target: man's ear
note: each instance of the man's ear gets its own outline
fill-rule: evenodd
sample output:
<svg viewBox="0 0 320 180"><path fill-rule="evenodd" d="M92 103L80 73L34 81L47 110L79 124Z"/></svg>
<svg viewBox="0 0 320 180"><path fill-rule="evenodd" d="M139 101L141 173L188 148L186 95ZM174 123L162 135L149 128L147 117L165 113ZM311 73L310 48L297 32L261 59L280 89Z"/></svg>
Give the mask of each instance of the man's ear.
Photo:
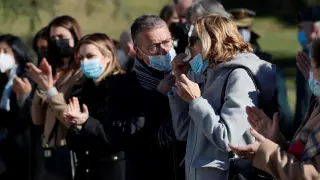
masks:
<svg viewBox="0 0 320 180"><path fill-rule="evenodd" d="M139 59L143 59L143 58L140 53L139 49L135 46L134 45L134 49L136 53L137 58Z"/></svg>

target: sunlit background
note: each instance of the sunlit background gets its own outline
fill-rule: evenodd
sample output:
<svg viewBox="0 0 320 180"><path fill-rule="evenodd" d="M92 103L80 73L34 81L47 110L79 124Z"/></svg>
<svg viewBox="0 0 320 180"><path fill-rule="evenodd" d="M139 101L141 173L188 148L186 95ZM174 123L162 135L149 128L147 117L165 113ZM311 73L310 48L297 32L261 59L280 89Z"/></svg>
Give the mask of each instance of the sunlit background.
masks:
<svg viewBox="0 0 320 180"><path fill-rule="evenodd" d="M142 14L159 14L160 9L171 0L59 0L0 0L0 20L1 24L0 29L0 33L11 33L23 37L29 46L33 37L38 30L46 25L54 16L67 14L72 16L77 19L81 26L83 35L94 32L103 32L115 39L119 39L119 34L124 30L128 28L135 18ZM273 62L279 65L285 72L287 79L287 87L291 108L295 107L295 57L296 51L300 49L296 36L297 31L296 14L295 8L300 6L298 1L290 0L270 0L266 1L258 0L228 0L222 1L226 9L231 8L249 8L255 10L258 17L255 18L253 29L257 33L262 37L258 40L263 50L270 52L273 56ZM308 1L309 5L318 3L315 1ZM294 6L291 5L294 1Z"/></svg>

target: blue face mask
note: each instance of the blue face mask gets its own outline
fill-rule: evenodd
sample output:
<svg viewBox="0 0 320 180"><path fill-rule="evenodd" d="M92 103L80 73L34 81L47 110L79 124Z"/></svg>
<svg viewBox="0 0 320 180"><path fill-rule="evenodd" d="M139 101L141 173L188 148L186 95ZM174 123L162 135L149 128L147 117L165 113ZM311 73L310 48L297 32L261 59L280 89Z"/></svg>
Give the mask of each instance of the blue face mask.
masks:
<svg viewBox="0 0 320 180"><path fill-rule="evenodd" d="M298 40L300 44L303 48L307 46L308 42L305 32L301 31L299 31L297 35Z"/></svg>
<svg viewBox="0 0 320 180"><path fill-rule="evenodd" d="M203 55L199 54L197 55L191 60L189 62L190 65L192 70L193 71L197 74L199 75L203 73L206 69L208 66L208 62L207 60L203 60L202 56Z"/></svg>
<svg viewBox="0 0 320 180"><path fill-rule="evenodd" d="M99 78L102 74L104 70L101 65L101 63L99 59L86 59L82 61L81 62L81 69L84 74L86 77L91 79L95 79Z"/></svg>
<svg viewBox="0 0 320 180"><path fill-rule="evenodd" d="M309 75L309 79L308 81L309 87L312 92L315 96L320 97L320 83L316 80L314 78L314 72L310 72Z"/></svg>
<svg viewBox="0 0 320 180"><path fill-rule="evenodd" d="M162 72L167 72L171 70L171 62L174 58L176 55L176 53L173 47L166 55L152 56L148 56L150 64L148 65L152 68Z"/></svg>

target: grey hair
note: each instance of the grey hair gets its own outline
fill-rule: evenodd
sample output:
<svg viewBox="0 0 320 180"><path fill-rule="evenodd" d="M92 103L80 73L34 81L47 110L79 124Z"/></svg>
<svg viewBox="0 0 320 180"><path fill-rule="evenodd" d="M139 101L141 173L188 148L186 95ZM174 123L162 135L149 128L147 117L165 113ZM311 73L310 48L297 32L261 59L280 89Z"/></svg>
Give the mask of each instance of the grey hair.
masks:
<svg viewBox="0 0 320 180"><path fill-rule="evenodd" d="M146 14L148 15L143 15L137 18L132 25L130 31L131 29L131 34L133 42L136 43L137 37L138 34L143 31L147 29L153 29L161 27L165 25L166 27L166 25L165 21L158 16L154 15Z"/></svg>
<svg viewBox="0 0 320 180"><path fill-rule="evenodd" d="M178 4L185 1L191 2L195 2L197 0L173 0L174 4Z"/></svg>
<svg viewBox="0 0 320 180"><path fill-rule="evenodd" d="M216 0L204 0L200 1L197 1L192 7L191 11L192 13L196 13L199 17L202 17L211 14L217 14L230 18L231 16L232 15L227 12L226 12L222 4Z"/></svg>
<svg viewBox="0 0 320 180"><path fill-rule="evenodd" d="M133 44L132 36L131 38L131 33L130 29L123 31L120 36L119 43L119 44L121 48L125 46L127 44L125 43L132 42Z"/></svg>

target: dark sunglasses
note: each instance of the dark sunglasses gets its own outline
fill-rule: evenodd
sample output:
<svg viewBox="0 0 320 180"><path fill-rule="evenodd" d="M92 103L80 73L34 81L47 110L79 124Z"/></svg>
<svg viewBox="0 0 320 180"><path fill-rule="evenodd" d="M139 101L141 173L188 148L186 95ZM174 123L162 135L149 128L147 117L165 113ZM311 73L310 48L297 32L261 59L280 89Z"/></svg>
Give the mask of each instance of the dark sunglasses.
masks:
<svg viewBox="0 0 320 180"><path fill-rule="evenodd" d="M199 36L190 36L189 39L189 43L191 47L196 44L197 41L200 40Z"/></svg>

